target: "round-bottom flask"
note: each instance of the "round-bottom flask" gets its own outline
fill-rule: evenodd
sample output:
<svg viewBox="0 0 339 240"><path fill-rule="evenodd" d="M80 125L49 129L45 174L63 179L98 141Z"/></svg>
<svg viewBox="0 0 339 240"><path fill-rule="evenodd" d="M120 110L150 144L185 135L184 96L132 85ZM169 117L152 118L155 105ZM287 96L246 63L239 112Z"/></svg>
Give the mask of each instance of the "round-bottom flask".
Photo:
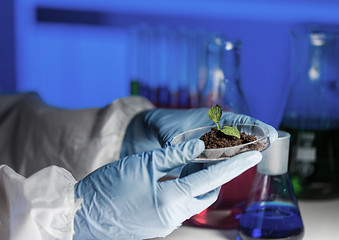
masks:
<svg viewBox="0 0 339 240"><path fill-rule="evenodd" d="M293 187L298 198L303 199L325 199L339 197L339 110L338 106L339 98L339 47L339 33L338 28L330 26L305 26L295 29L292 33L292 57L291 78L291 88L284 115L282 122L281 129L288 131L291 135L291 145L289 163L289 173Z"/></svg>
<svg viewBox="0 0 339 240"><path fill-rule="evenodd" d="M296 197L287 171L290 134L279 130L279 137L268 149L263 152L263 158L257 167L257 173L253 182L250 195L248 201L247 206L240 219L238 240L269 239L279 239L298 240L303 238L304 234L304 228Z"/></svg>

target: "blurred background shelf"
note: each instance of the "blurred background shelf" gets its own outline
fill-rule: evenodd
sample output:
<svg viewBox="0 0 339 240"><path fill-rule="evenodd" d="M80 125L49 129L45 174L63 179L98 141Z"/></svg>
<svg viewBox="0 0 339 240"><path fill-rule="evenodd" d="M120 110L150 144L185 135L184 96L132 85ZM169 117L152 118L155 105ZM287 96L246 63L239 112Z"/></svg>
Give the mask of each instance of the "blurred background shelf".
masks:
<svg viewBox="0 0 339 240"><path fill-rule="evenodd" d="M289 75L289 31L294 24L316 23L339 24L339 3L333 0L262 1L186 0L166 0L162 1L150 0L139 1L135 0L115 1L102 0L94 1L68 1L24 0L19 1L1 0L0 11L4 24L1 25L2 34L1 55L0 60L1 90L38 91L48 103L66 108L97 107L107 104L117 98L129 95L129 81L127 71L126 51L129 47L127 41L127 30L129 26L142 22L158 25L162 24L175 27L198 28L222 32L231 37L242 40L241 72L244 91L249 103L251 115L275 126L279 125L285 101Z"/></svg>
<svg viewBox="0 0 339 240"><path fill-rule="evenodd" d="M276 21L291 22L307 21L320 22L335 22L339 21L339 17L337 13L338 7L337 1L333 0L290 0L284 1L280 0L276 1L260 0L255 2L247 0L232 1L216 0L165 0L160 2L155 0L135 1L136 0L117 1L99 0L94 2L87 0L78 2L62 0L60 1L37 1L38 5L46 7L57 8L75 9L87 11L99 11L115 13L121 13L135 15L139 14L149 16L172 16L177 17L181 16L187 18L197 18L201 19L206 18L222 20L233 18L235 19L262 20L272 22Z"/></svg>

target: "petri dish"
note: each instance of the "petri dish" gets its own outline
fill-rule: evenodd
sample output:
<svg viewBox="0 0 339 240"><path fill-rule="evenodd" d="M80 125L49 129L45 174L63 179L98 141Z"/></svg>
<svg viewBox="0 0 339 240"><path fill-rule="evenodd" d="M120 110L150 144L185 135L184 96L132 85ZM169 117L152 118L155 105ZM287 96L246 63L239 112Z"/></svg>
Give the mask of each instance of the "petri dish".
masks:
<svg viewBox="0 0 339 240"><path fill-rule="evenodd" d="M238 124L234 126L236 126L239 131L249 135L254 135L256 138L256 140L251 142L231 147L222 148L214 149L206 149L195 159L191 162L213 162L225 160L243 152L255 150L262 151L268 148L270 144L269 135L269 131L266 127L258 125L252 124ZM207 126L198 128L184 132L174 137L171 143L173 145L187 141L196 138L200 138L204 134L210 131L215 125L213 126Z"/></svg>

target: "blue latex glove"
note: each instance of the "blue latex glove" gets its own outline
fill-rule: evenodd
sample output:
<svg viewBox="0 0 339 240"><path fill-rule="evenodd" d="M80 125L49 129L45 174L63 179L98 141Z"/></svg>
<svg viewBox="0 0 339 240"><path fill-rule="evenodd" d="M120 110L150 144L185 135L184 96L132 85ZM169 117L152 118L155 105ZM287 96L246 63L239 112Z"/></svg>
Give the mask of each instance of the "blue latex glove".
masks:
<svg viewBox="0 0 339 240"><path fill-rule="evenodd" d="M151 150L170 145L171 140L177 135L185 131L199 127L216 125L215 123L208 118L208 108L198 108L198 109L182 110L160 109L155 109L143 112L137 115L133 118L128 127L125 135L120 156L122 157ZM220 122L221 125L225 124L229 125L242 124L255 124L265 126L268 128L270 136L270 141L272 142L277 139L278 135L276 130L271 126L260 121L245 115L237 114L230 112L223 112Z"/></svg>
<svg viewBox="0 0 339 240"><path fill-rule="evenodd" d="M76 212L74 224L75 233L74 238L83 240L88 239L142 239L166 236L179 226L185 220L207 208L216 200L219 192L219 187L258 163L261 159L261 154L257 152L247 152L181 178L161 182L157 181L174 168L185 165L200 154L204 149L204 143L197 138L188 142L121 159L98 169L76 184L75 189L75 199L83 198L82 208Z"/></svg>

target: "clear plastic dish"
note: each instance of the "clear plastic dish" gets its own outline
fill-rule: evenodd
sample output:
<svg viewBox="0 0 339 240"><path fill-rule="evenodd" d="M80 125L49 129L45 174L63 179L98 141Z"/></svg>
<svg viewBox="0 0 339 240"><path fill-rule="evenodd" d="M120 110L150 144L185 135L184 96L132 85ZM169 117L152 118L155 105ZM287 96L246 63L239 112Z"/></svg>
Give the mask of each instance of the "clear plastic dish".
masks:
<svg viewBox="0 0 339 240"><path fill-rule="evenodd" d="M253 135L258 139L248 143L230 147L214 149L206 149L195 159L191 162L208 162L219 161L227 159L236 155L247 151L256 150L262 151L269 147L270 143L269 138L269 132L267 128L263 126L250 124L238 124L236 126L239 131L249 135ZM204 127L198 128L184 132L174 137L172 141L172 145L173 145L190 140L190 139L199 138L204 134L210 131L214 126L206 126Z"/></svg>

